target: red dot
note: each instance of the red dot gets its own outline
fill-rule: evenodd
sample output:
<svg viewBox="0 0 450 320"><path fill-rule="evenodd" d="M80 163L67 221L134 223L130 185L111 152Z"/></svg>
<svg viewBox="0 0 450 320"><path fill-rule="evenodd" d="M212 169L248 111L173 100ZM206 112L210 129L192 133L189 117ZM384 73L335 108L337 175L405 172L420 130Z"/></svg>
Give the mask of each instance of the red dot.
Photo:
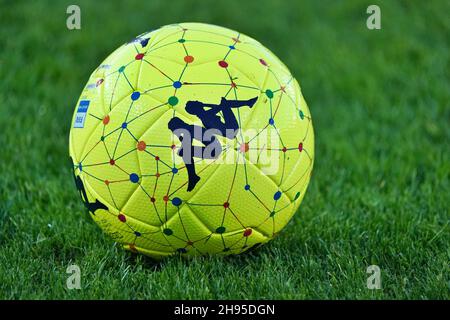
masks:
<svg viewBox="0 0 450 320"><path fill-rule="evenodd" d="M96 83L96 87L100 86L104 81L104 79L99 79Z"/></svg>
<svg viewBox="0 0 450 320"><path fill-rule="evenodd" d="M120 215L119 213L118 218L121 222L126 222L126 219L125 215L121 214Z"/></svg>
<svg viewBox="0 0 450 320"><path fill-rule="evenodd" d="M143 141L139 141L137 145L137 149L140 151L144 151L146 148L146 143Z"/></svg>
<svg viewBox="0 0 450 320"><path fill-rule="evenodd" d="M150 201L154 203L156 200L153 196L152 198L151 196Z"/></svg>
<svg viewBox="0 0 450 320"><path fill-rule="evenodd" d="M175 143L174 145L173 143L171 146L171 150L172 148L174 150L176 147Z"/></svg>
<svg viewBox="0 0 450 320"><path fill-rule="evenodd" d="M226 202L223 204L224 208L228 208L229 206L229 202Z"/></svg>
<svg viewBox="0 0 450 320"><path fill-rule="evenodd" d="M250 229L246 229L243 234L244 237L247 237L251 235L252 233L252 229L248 228Z"/></svg>
<svg viewBox="0 0 450 320"><path fill-rule="evenodd" d="M156 173L155 175L158 179L160 177L160 173Z"/></svg>
<svg viewBox="0 0 450 320"><path fill-rule="evenodd" d="M231 82L231 86L232 88L236 88L237 86L235 82Z"/></svg>
<svg viewBox="0 0 450 320"><path fill-rule="evenodd" d="M110 116L108 115L104 117L103 120L102 119L104 125L107 125L110 121Z"/></svg>
<svg viewBox="0 0 450 320"><path fill-rule="evenodd" d="M160 160L160 157L159 156L155 156L155 160L158 161Z"/></svg>
<svg viewBox="0 0 450 320"><path fill-rule="evenodd" d="M282 149L282 152L286 152L287 150L286 146L285 148L284 146Z"/></svg>
<svg viewBox="0 0 450 320"><path fill-rule="evenodd" d="M262 65L267 66L267 62L263 59L261 59L263 58L259 59L259 61Z"/></svg>
<svg viewBox="0 0 450 320"><path fill-rule="evenodd" d="M194 57L189 55L188 55L184 57L184 61L187 63L192 63L194 61Z"/></svg>
<svg viewBox="0 0 450 320"><path fill-rule="evenodd" d="M299 143L298 148L299 152L302 152L303 148L303 143Z"/></svg>
<svg viewBox="0 0 450 320"><path fill-rule="evenodd" d="M111 164L109 165L115 165L115 160L114 159L110 159L109 163Z"/></svg>
<svg viewBox="0 0 450 320"><path fill-rule="evenodd" d="M107 186L108 184L109 186L110 182L109 180L105 180L104 182Z"/></svg>
<svg viewBox="0 0 450 320"><path fill-rule="evenodd" d="M163 198L163 201L167 202L169 199L169 198L166 194Z"/></svg>
<svg viewBox="0 0 450 320"><path fill-rule="evenodd" d="M191 246L195 243L191 241L187 241L187 245L190 246Z"/></svg>
<svg viewBox="0 0 450 320"><path fill-rule="evenodd" d="M218 62L219 66L223 68L227 68L228 67L228 63L226 61L222 60Z"/></svg>
<svg viewBox="0 0 450 320"><path fill-rule="evenodd" d="M240 151L243 153L247 152L249 149L249 145L248 143L244 143L240 145Z"/></svg>
<svg viewBox="0 0 450 320"><path fill-rule="evenodd" d="M142 60L144 56L144 54L142 53L140 53L136 55L135 58L137 60Z"/></svg>

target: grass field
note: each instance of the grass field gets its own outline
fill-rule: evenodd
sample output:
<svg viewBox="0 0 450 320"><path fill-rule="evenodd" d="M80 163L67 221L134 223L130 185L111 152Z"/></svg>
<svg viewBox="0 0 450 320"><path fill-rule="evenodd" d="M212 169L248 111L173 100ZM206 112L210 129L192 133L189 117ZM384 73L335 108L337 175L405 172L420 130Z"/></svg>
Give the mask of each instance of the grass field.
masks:
<svg viewBox="0 0 450 320"><path fill-rule="evenodd" d="M129 1L113 2L76 1L82 9L82 30L70 31L66 28L66 7L74 1L0 1L0 299L209 299L214 298L333 299L450 299L449 260L450 124L449 1L442 1L180 1ZM175 257L157 264L147 258L122 250L103 234L86 213L73 184L68 157L68 133L75 103L90 73L115 48L144 31L163 25L183 21L199 21L217 24L238 30L261 41L283 60L300 82L313 116L316 138L316 160L312 181L298 213L278 238L250 254L225 258L201 258L188 261ZM382 30L371 31L366 28L366 7L375 2L381 6ZM68 290L66 268L75 262L82 269L82 290ZM381 268L382 290L369 290L366 286L366 267L373 264Z"/></svg>

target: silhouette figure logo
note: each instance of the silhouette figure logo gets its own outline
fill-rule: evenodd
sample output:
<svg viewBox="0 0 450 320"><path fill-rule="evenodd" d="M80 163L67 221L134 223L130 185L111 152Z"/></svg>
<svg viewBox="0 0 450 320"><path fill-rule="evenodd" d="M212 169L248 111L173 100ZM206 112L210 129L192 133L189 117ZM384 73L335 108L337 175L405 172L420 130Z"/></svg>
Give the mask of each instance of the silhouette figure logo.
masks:
<svg viewBox="0 0 450 320"><path fill-rule="evenodd" d="M239 124L234 114L232 109L246 106L252 108L256 101L257 97L247 100L228 100L222 97L219 105L206 103L198 101L187 101L185 109L188 113L197 116L201 121L204 127L188 124L178 117L172 118L168 123L168 127L178 138L182 145L178 152L186 166L188 177L188 182L187 191L192 191L201 178L196 173L194 158L209 159L217 159L223 150L220 143L217 139L217 135L231 139L235 138L239 129ZM193 146L194 139L202 143L204 146ZM221 112L222 118L219 115Z"/></svg>

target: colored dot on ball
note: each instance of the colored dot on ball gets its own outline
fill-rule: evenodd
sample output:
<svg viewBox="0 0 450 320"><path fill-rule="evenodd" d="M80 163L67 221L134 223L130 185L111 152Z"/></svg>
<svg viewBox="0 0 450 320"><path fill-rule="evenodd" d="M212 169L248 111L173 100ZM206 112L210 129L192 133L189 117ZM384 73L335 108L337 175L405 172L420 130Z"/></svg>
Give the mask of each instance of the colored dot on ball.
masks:
<svg viewBox="0 0 450 320"><path fill-rule="evenodd" d="M121 222L126 222L126 219L125 215L121 214L120 215L119 213L118 218Z"/></svg>
<svg viewBox="0 0 450 320"><path fill-rule="evenodd" d="M194 57L189 55L188 55L184 57L184 61L187 63L192 63L194 61Z"/></svg>
<svg viewBox="0 0 450 320"><path fill-rule="evenodd" d="M170 96L172 97L169 97L168 102L169 105L174 106L178 103L178 98L174 96Z"/></svg>
<svg viewBox="0 0 450 320"><path fill-rule="evenodd" d="M139 176L135 173L131 173L133 174L130 174L129 178L132 183L137 183L139 180Z"/></svg>
<svg viewBox="0 0 450 320"><path fill-rule="evenodd" d="M173 169L172 167L172 173L174 174L178 173L178 169L174 167Z"/></svg>
<svg viewBox="0 0 450 320"><path fill-rule="evenodd" d="M104 125L107 125L110 121L110 116L108 115L106 115L103 119L102 121Z"/></svg>
<svg viewBox="0 0 450 320"><path fill-rule="evenodd" d="M249 189L250 191L250 185L248 184L247 183L244 187L244 189L248 191Z"/></svg>
<svg viewBox="0 0 450 320"><path fill-rule="evenodd" d="M96 83L96 87L100 86L104 81L104 79L99 79Z"/></svg>
<svg viewBox="0 0 450 320"><path fill-rule="evenodd" d="M123 122L121 126L123 128L121 129L126 129L127 127L127 123L125 122Z"/></svg>
<svg viewBox="0 0 450 320"><path fill-rule="evenodd" d="M182 84L180 81L177 81L173 82L173 87L178 89L179 88L183 85Z"/></svg>
<svg viewBox="0 0 450 320"><path fill-rule="evenodd" d="M121 66L118 70L118 72L122 73L125 69L125 66Z"/></svg>
<svg viewBox="0 0 450 320"><path fill-rule="evenodd" d="M276 200L280 199L281 195L281 193L282 192L278 191L274 194L274 200Z"/></svg>
<svg viewBox="0 0 450 320"><path fill-rule="evenodd" d="M188 251L184 248L179 248L176 250L180 253L185 253Z"/></svg>
<svg viewBox="0 0 450 320"><path fill-rule="evenodd" d="M178 41L179 43L183 43L187 40L183 39L179 39Z"/></svg>
<svg viewBox="0 0 450 320"><path fill-rule="evenodd" d="M131 99L134 101L138 99L139 99L140 96L140 92L136 91L131 94Z"/></svg>
<svg viewBox="0 0 450 320"><path fill-rule="evenodd" d="M244 143L240 145L240 152L244 153L247 152L248 152L249 148L249 144L248 143Z"/></svg>
<svg viewBox="0 0 450 320"><path fill-rule="evenodd" d="M105 136L101 136L100 140L103 141L105 140Z"/></svg>
<svg viewBox="0 0 450 320"><path fill-rule="evenodd" d="M266 96L271 99L272 97L273 99L274 94L272 93L274 92L269 89L268 88L265 92Z"/></svg>
<svg viewBox="0 0 450 320"><path fill-rule="evenodd" d="M137 237L141 236L141 233L137 231L134 232L134 233Z"/></svg>
<svg viewBox="0 0 450 320"><path fill-rule="evenodd" d="M155 156L155 160L158 161L160 160L160 157L159 156Z"/></svg>
<svg viewBox="0 0 450 320"><path fill-rule="evenodd" d="M151 196L150 201L154 203L156 200L153 196L152 198Z"/></svg>
<svg viewBox="0 0 450 320"><path fill-rule="evenodd" d="M267 62L263 59L261 59L263 58L259 59L259 61L262 65L267 66Z"/></svg>
<svg viewBox="0 0 450 320"><path fill-rule="evenodd" d="M160 177L160 173L157 172L155 175L155 177L159 178Z"/></svg>
<svg viewBox="0 0 450 320"><path fill-rule="evenodd" d="M173 231L171 229L167 228L166 227L163 231L164 234L169 236L173 234Z"/></svg>
<svg viewBox="0 0 450 320"><path fill-rule="evenodd" d="M81 161L78 165L78 169L81 171L82 171L82 167L83 169Z"/></svg>
<svg viewBox="0 0 450 320"><path fill-rule="evenodd" d="M274 120L275 119L271 118L270 117L269 122L270 125L274 125Z"/></svg>
<svg viewBox="0 0 450 320"><path fill-rule="evenodd" d="M188 240L186 244L189 246L191 246L195 243L193 241L189 240L189 242Z"/></svg>
<svg viewBox="0 0 450 320"><path fill-rule="evenodd" d="M140 41L141 46L144 47L147 45L150 38L146 38L148 39L144 39Z"/></svg>
<svg viewBox="0 0 450 320"><path fill-rule="evenodd" d="M216 233L217 233L221 234L225 232L226 228L223 226L221 226L216 229Z"/></svg>
<svg viewBox="0 0 450 320"><path fill-rule="evenodd" d="M244 237L247 237L251 235L252 233L252 229L248 228L250 229L246 229L243 234Z"/></svg>
<svg viewBox="0 0 450 320"><path fill-rule="evenodd" d="M135 244L129 244L129 250L133 252L138 252L136 247Z"/></svg>
<svg viewBox="0 0 450 320"><path fill-rule="evenodd" d="M227 68L228 67L228 63L226 61L222 60L218 62L219 66L223 68Z"/></svg>
<svg viewBox="0 0 450 320"><path fill-rule="evenodd" d="M234 50L235 48L235 46L234 45L230 45L229 48L229 49Z"/></svg>
<svg viewBox="0 0 450 320"><path fill-rule="evenodd" d="M163 196L163 201L167 202L169 199L168 195L164 195L166 196Z"/></svg>
<svg viewBox="0 0 450 320"><path fill-rule="evenodd" d="M275 211L273 211L270 213L270 217L273 217L275 215Z"/></svg>
<svg viewBox="0 0 450 320"><path fill-rule="evenodd" d="M223 205L224 208L228 208L230 204L228 203L230 202L225 202Z"/></svg>
<svg viewBox="0 0 450 320"><path fill-rule="evenodd" d="M223 249L223 252L227 252L230 251L230 248L227 248L227 247Z"/></svg>
<svg viewBox="0 0 450 320"><path fill-rule="evenodd" d="M140 53L136 55L135 58L137 60L142 60L144 56L144 54L142 53Z"/></svg>
<svg viewBox="0 0 450 320"><path fill-rule="evenodd" d="M172 199L172 204L175 206L179 206L182 202L182 200L180 198L176 197Z"/></svg>
<svg viewBox="0 0 450 320"><path fill-rule="evenodd" d="M282 152L286 152L287 150L286 146L285 148L284 146L282 149Z"/></svg>
<svg viewBox="0 0 450 320"><path fill-rule="evenodd" d="M298 148L299 152L302 152L303 148L303 143L299 143Z"/></svg>
<svg viewBox="0 0 450 320"><path fill-rule="evenodd" d="M107 186L108 184L109 186L110 182L109 180L105 180L104 182Z"/></svg>
<svg viewBox="0 0 450 320"><path fill-rule="evenodd" d="M304 114L302 110L300 110L299 112L299 116L303 121L304 117Z"/></svg>
<svg viewBox="0 0 450 320"><path fill-rule="evenodd" d="M300 196L301 193L299 192L297 192L294 198L294 200L297 200Z"/></svg>
<svg viewBox="0 0 450 320"><path fill-rule="evenodd" d="M145 141L139 141L137 145L137 149L140 151L144 151L146 149L146 145Z"/></svg>
<svg viewBox="0 0 450 320"><path fill-rule="evenodd" d="M114 159L110 159L109 163L111 164L109 165L115 165L115 160Z"/></svg>

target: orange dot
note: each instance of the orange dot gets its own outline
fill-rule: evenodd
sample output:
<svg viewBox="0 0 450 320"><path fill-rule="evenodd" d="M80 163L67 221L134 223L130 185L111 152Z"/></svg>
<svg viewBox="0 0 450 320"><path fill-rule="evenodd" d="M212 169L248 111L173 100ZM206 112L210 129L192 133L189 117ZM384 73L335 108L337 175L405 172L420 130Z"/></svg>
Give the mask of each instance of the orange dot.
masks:
<svg viewBox="0 0 450 320"><path fill-rule="evenodd" d="M129 250L133 252L137 252L136 246L133 244L129 244Z"/></svg>
<svg viewBox="0 0 450 320"><path fill-rule="evenodd" d="M250 229L246 229L243 234L244 237L247 237L251 235L252 233L252 229L248 228Z"/></svg>
<svg viewBox="0 0 450 320"><path fill-rule="evenodd" d="M137 145L137 149L140 151L144 151L146 148L146 143L143 141L139 141Z"/></svg>
<svg viewBox="0 0 450 320"><path fill-rule="evenodd" d="M108 184L109 186L110 182L109 180L105 180L104 182L107 186Z"/></svg>
<svg viewBox="0 0 450 320"><path fill-rule="evenodd" d="M104 125L107 125L110 121L110 116L108 115L104 117L103 120L102 119Z"/></svg>
<svg viewBox="0 0 450 320"><path fill-rule="evenodd" d="M249 149L249 145L248 143L244 143L240 145L240 151L243 153L247 152Z"/></svg>
<svg viewBox="0 0 450 320"><path fill-rule="evenodd" d="M194 61L194 57L189 55L188 55L184 57L184 61L187 63L192 63Z"/></svg>
<svg viewBox="0 0 450 320"><path fill-rule="evenodd" d="M169 198L166 194L163 198L163 201L167 202L169 199Z"/></svg>

